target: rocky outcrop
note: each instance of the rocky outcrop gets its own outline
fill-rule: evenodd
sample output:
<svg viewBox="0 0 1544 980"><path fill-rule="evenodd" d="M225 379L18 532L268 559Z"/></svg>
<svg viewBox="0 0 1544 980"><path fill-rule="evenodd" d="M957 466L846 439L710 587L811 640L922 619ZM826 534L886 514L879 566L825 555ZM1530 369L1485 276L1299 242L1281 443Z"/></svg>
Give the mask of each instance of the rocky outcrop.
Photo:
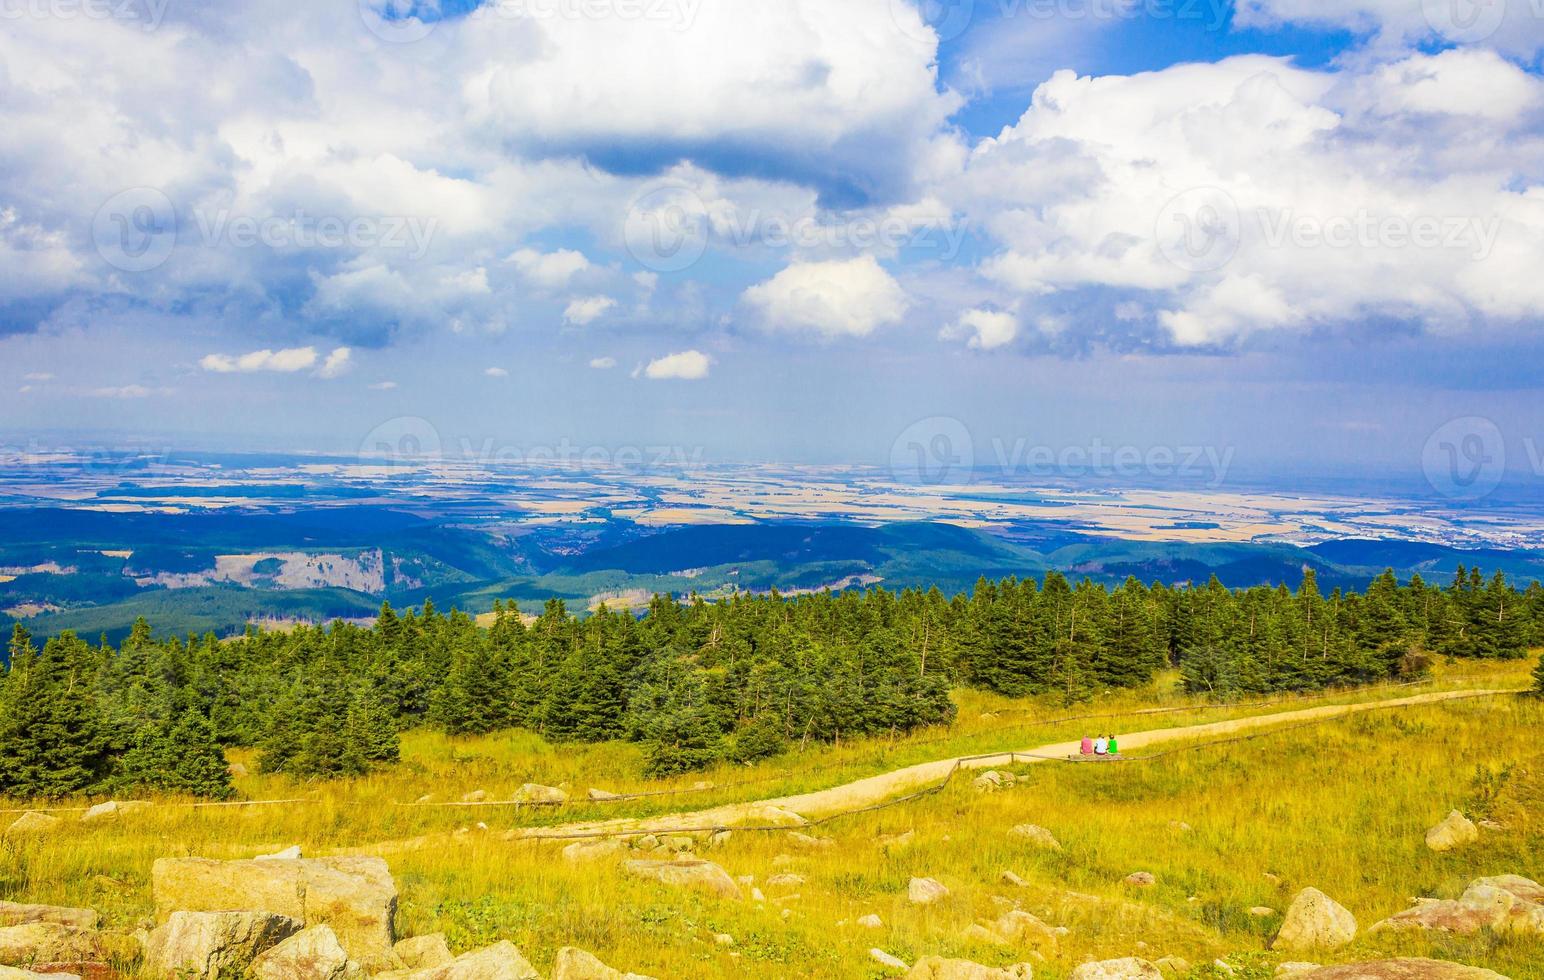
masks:
<svg viewBox="0 0 1544 980"><path fill-rule="evenodd" d="M171 914L164 924L153 930L146 944L143 973L154 980L177 980L190 975L201 980L221 980L241 977L258 956L302 930L303 924L297 919L269 912L245 911L201 912L179 911Z"/></svg>
<svg viewBox="0 0 1544 980"><path fill-rule="evenodd" d="M684 860L664 861L635 859L626 861L623 866L625 873L631 876L655 881L675 887L682 887L705 892L721 897L738 900L741 896L740 888L722 867L711 862L699 860Z"/></svg>
<svg viewBox="0 0 1544 980"><path fill-rule="evenodd" d="M551 980L652 980L644 975L623 972L609 966L590 953L573 947L564 947L558 951Z"/></svg>
<svg viewBox="0 0 1544 980"><path fill-rule="evenodd" d="M328 925L353 959L370 969L390 967L398 892L384 860L365 857L340 857L312 859L264 861L217 861L193 858L156 860L151 873L157 920L166 921L175 911L204 912L239 910L264 911L298 920L307 926Z"/></svg>
<svg viewBox="0 0 1544 980"><path fill-rule="evenodd" d="M1128 957L1083 964L1074 969L1069 976L1069 980L1164 980L1163 975L1157 966L1147 960L1135 957Z"/></svg>
<svg viewBox="0 0 1544 980"><path fill-rule="evenodd" d="M1009 835L1028 842L1046 850L1061 851L1062 846L1048 829L1034 824L1021 824L1010 829Z"/></svg>
<svg viewBox="0 0 1544 980"><path fill-rule="evenodd" d="M4 836L8 838L23 838L43 835L57 830L63 822L60 818L47 814L29 810L17 819L6 829Z"/></svg>
<svg viewBox="0 0 1544 980"><path fill-rule="evenodd" d="M1285 913L1282 925L1272 945L1272 949L1289 951L1338 948L1352 941L1357 933L1357 923L1352 913L1315 888L1305 888L1297 894Z"/></svg>
<svg viewBox="0 0 1544 980"><path fill-rule="evenodd" d="M1324 967L1292 975L1292 980L1508 980L1504 976L1487 969L1428 959L1393 959L1366 963Z"/></svg>
<svg viewBox="0 0 1544 980"><path fill-rule="evenodd" d="M450 950L445 936L441 933L435 933L402 940L393 945L393 953L402 966L409 969L420 969L438 967L451 962L454 958Z"/></svg>
<svg viewBox="0 0 1544 980"><path fill-rule="evenodd" d="M305 929L260 954L251 962L250 971L254 980L365 980L365 971L344 950L332 929L323 925Z"/></svg>
<svg viewBox="0 0 1544 980"><path fill-rule="evenodd" d="M933 904L949 896L949 890L935 879L914 877L909 880L907 895L908 899L912 904L925 905Z"/></svg>
<svg viewBox="0 0 1544 980"><path fill-rule="evenodd" d="M918 961L906 975L906 980L1032 980L1033 972L1030 964L1019 964L1002 968L992 968L964 959L947 959L936 956L927 956Z"/></svg>
<svg viewBox="0 0 1544 980"><path fill-rule="evenodd" d="M1479 831L1475 824L1458 811L1454 809L1444 820L1427 831L1425 837L1426 845L1434 851L1443 852L1477 841L1479 837Z"/></svg>
<svg viewBox="0 0 1544 980"><path fill-rule="evenodd" d="M38 923L54 923L88 931L97 929L99 918L96 910L43 905L34 905L0 901L0 927Z"/></svg>
<svg viewBox="0 0 1544 980"><path fill-rule="evenodd" d="M538 974L513 943L505 941L474 952L467 953L439 966L376 974L374 980L537 980Z"/></svg>
<svg viewBox="0 0 1544 980"><path fill-rule="evenodd" d="M1536 899L1544 896L1544 888L1532 880L1513 875L1477 879L1471 883L1460 898L1455 900L1419 899L1413 907L1375 924L1370 931L1411 930L1467 935L1486 929L1526 935L1544 936L1544 904Z"/></svg>

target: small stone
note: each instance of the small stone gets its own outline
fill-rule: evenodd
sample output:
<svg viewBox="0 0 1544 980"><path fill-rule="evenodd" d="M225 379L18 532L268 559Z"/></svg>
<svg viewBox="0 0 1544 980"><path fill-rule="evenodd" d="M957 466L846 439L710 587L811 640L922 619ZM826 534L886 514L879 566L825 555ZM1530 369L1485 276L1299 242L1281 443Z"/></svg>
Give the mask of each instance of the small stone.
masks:
<svg viewBox="0 0 1544 980"><path fill-rule="evenodd" d="M1262 906L1257 906L1249 909L1248 914L1253 917L1260 918L1267 918L1279 915L1279 912L1273 908Z"/></svg>
<svg viewBox="0 0 1544 980"><path fill-rule="evenodd" d="M1443 852L1477 841L1479 834L1477 827L1457 810L1453 810L1442 822L1426 831L1425 843L1432 851Z"/></svg>
<svg viewBox="0 0 1544 980"><path fill-rule="evenodd" d="M714 935L714 940L717 945L724 946L733 946L737 943L735 939L732 935L725 933L718 933Z"/></svg>
<svg viewBox="0 0 1544 980"><path fill-rule="evenodd" d="M623 797L619 794L596 788L590 788L587 792L587 798L592 801L608 801L620 799Z"/></svg>
<svg viewBox="0 0 1544 980"><path fill-rule="evenodd" d="M857 925L864 928L875 929L883 928L884 924L879 915L870 913L863 916L856 920Z"/></svg>
<svg viewBox="0 0 1544 980"><path fill-rule="evenodd" d="M1022 824L1014 827L1009 831L1009 835L1019 838L1046 850L1061 852L1062 846L1048 829L1034 824Z"/></svg>
<svg viewBox="0 0 1544 980"><path fill-rule="evenodd" d="M1148 888L1156 886L1156 878L1152 873L1143 871L1133 873L1127 876L1123 881L1127 886L1139 888Z"/></svg>
<svg viewBox="0 0 1544 980"><path fill-rule="evenodd" d="M486 801L488 795L485 790L479 789L467 793L462 796L460 802L465 803L478 803Z"/></svg>
<svg viewBox="0 0 1544 980"><path fill-rule="evenodd" d="M769 877L765 883L770 887L783 888L803 886L807 881L802 875L790 873L783 873Z"/></svg>
<svg viewBox="0 0 1544 980"><path fill-rule="evenodd" d="M906 972L909 968L905 962L894 956L878 948L871 948L869 952L870 958L884 967L900 972Z"/></svg>
<svg viewBox="0 0 1544 980"><path fill-rule="evenodd" d="M1003 870L1000 875L1000 881L1004 884L1019 888L1028 887L1028 882L1017 874L1010 870Z"/></svg>
<svg viewBox="0 0 1544 980"><path fill-rule="evenodd" d="M913 877L908 884L908 899L912 904L929 905L937 902L947 897L950 893L946 887L934 879Z"/></svg>
<svg viewBox="0 0 1544 980"><path fill-rule="evenodd" d="M568 794L560 788L531 783L520 786L513 798L517 802L536 805L558 805L567 801Z"/></svg>

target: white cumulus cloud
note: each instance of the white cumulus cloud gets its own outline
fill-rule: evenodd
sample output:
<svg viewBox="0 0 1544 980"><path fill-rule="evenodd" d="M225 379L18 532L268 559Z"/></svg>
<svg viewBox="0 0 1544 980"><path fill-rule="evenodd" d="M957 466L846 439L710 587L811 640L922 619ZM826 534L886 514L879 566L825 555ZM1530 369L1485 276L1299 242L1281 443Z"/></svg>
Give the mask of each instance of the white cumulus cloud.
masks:
<svg viewBox="0 0 1544 980"><path fill-rule="evenodd" d="M758 312L769 329L813 333L826 338L867 336L879 328L899 322L908 309L909 300L897 281L870 255L852 259L793 263L765 282L751 287L744 294L744 301Z"/></svg>
<svg viewBox="0 0 1544 980"><path fill-rule="evenodd" d="M549 253L544 253L525 247L510 255L508 259L526 279L544 288L555 289L565 287L575 275L589 269L591 265L584 253L572 250L562 249Z"/></svg>
<svg viewBox="0 0 1544 980"><path fill-rule="evenodd" d="M315 347L307 347L278 350L264 349L240 355L210 354L202 358L199 363L204 370L216 373L247 373L266 372L293 373L313 367L320 358Z"/></svg>
<svg viewBox="0 0 1544 980"><path fill-rule="evenodd" d="M566 307L563 316L565 323L576 326L584 326L590 324L616 306L616 300L606 296L574 298Z"/></svg>
<svg viewBox="0 0 1544 980"><path fill-rule="evenodd" d="M696 350L683 351L652 360L644 369L643 376L652 380L699 380L708 377L712 361L710 357Z"/></svg>
<svg viewBox="0 0 1544 980"><path fill-rule="evenodd" d="M941 331L941 338L954 340L965 339L969 348L982 350L990 350L1009 345L1019 334L1018 318L1015 313L985 309L972 309L964 312L954 323L947 326Z"/></svg>

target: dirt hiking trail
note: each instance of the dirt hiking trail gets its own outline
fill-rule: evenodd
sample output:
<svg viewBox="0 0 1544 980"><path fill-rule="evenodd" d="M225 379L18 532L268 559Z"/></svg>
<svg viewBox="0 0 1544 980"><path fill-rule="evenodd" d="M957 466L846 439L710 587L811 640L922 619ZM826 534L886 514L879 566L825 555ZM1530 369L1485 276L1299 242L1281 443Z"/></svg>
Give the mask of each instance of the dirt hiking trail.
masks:
<svg viewBox="0 0 1544 980"><path fill-rule="evenodd" d="M910 766L818 791L649 817L616 819L523 829L510 833L510 839L575 839L616 834L664 833L718 827L765 826L772 822L794 827L800 823L792 814L809 821L871 807L939 784L956 769L973 770L1049 761L1078 754L1080 741L1065 741L989 756L948 758ZM1214 739L1258 729L1305 723L1374 710L1517 693L1516 688L1438 692L1390 700L1342 705L1328 705L1182 727L1173 727L1119 735L1123 755L1168 741Z"/></svg>

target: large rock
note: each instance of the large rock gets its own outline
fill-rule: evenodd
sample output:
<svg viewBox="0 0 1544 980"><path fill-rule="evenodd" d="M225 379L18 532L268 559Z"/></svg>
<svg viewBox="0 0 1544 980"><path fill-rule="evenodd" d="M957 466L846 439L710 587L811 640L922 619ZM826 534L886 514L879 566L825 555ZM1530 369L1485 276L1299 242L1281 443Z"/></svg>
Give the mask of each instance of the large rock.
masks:
<svg viewBox="0 0 1544 980"><path fill-rule="evenodd" d="M1135 957L1125 958L1086 963L1075 968L1069 976L1069 980L1164 980L1163 975L1157 966L1147 960Z"/></svg>
<svg viewBox="0 0 1544 980"><path fill-rule="evenodd" d="M1292 980L1508 980L1505 976L1486 969L1427 959L1394 959L1373 962L1325 967L1294 975Z"/></svg>
<svg viewBox="0 0 1544 980"><path fill-rule="evenodd" d="M1334 949L1353 941L1357 932L1357 923L1352 913L1315 888L1305 888L1297 894L1285 913L1282 925L1272 945L1272 949L1288 951L1320 949Z"/></svg>
<svg viewBox="0 0 1544 980"><path fill-rule="evenodd" d="M94 823L114 820L128 813L146 808L151 804L143 801L119 801L111 800L91 806L80 818L82 823Z"/></svg>
<svg viewBox="0 0 1544 980"><path fill-rule="evenodd" d="M41 963L80 961L104 958L101 942L95 933L75 928L58 922L38 921L0 928L0 964L11 966L28 966Z"/></svg>
<svg viewBox="0 0 1544 980"><path fill-rule="evenodd" d="M741 899L740 888L731 876L720 866L711 862L698 860L682 860L664 861L635 859L626 861L623 866L625 873L631 876L655 881L676 887L684 887L731 899Z"/></svg>
<svg viewBox="0 0 1544 980"><path fill-rule="evenodd" d="M644 975L623 972L609 966L590 953L573 947L564 947L558 951L552 974L552 980L652 980Z"/></svg>
<svg viewBox="0 0 1544 980"><path fill-rule="evenodd" d="M1500 876L1474 880L1458 900L1419 899L1414 906L1374 925L1373 931L1412 930L1468 935L1486 929L1525 934L1544 935L1544 905L1527 897L1540 894L1541 890L1536 882L1516 876Z"/></svg>
<svg viewBox="0 0 1544 980"><path fill-rule="evenodd" d="M563 789L531 783L527 783L521 786L514 796L514 800L522 803L544 805L557 805L566 802L568 795Z"/></svg>
<svg viewBox="0 0 1544 980"><path fill-rule="evenodd" d="M449 948L445 935L441 933L435 933L402 940L395 944L393 951L397 959L406 969L420 969L438 967L451 962L454 958Z"/></svg>
<svg viewBox="0 0 1544 980"><path fill-rule="evenodd" d="M146 944L143 973L154 980L181 980L188 976L202 980L234 980L241 977L259 955L301 931L303 923L298 919L270 912L250 911L213 912L177 911L168 916L166 922L152 931Z"/></svg>
<svg viewBox="0 0 1544 980"><path fill-rule="evenodd" d="M200 859L160 859L153 864L152 879L157 919L164 922L173 911L265 911L299 920L306 926L328 925L352 958L371 970L391 966L397 890L384 859L361 857L336 857L315 859L260 861L219 861Z"/></svg>
<svg viewBox="0 0 1544 980"><path fill-rule="evenodd" d="M537 972L513 944L506 941L456 958L450 962L436 967L377 974L374 980L538 980Z"/></svg>
<svg viewBox="0 0 1544 980"><path fill-rule="evenodd" d="M323 925L307 928L257 956L249 968L255 980L365 980L364 969L349 957L331 928Z"/></svg>
<svg viewBox="0 0 1544 980"><path fill-rule="evenodd" d="M28 811L12 823L5 832L4 836L10 838L20 838L38 836L53 832L61 826L63 820L49 814L32 811Z"/></svg>
<svg viewBox="0 0 1544 980"><path fill-rule="evenodd" d="M78 974L69 974L51 973L47 975L15 967L0 965L0 980L82 980Z"/></svg>
<svg viewBox="0 0 1544 980"><path fill-rule="evenodd" d="M95 910L43 905L34 905L0 901L0 927L44 922L61 924L82 930L95 930L100 920Z"/></svg>
<svg viewBox="0 0 1544 980"><path fill-rule="evenodd" d="M936 956L928 956L919 960L906 975L906 980L1032 980L1033 972L1031 965L1026 963L1002 968L993 968L962 959L947 959Z"/></svg>
<svg viewBox="0 0 1544 980"><path fill-rule="evenodd" d="M909 880L907 896L911 904L926 905L933 904L949 896L949 890L935 879L914 877Z"/></svg>
<svg viewBox="0 0 1544 980"><path fill-rule="evenodd" d="M994 931L1005 940L1013 944L1028 945L1049 953L1056 948L1059 938L1057 931L1042 920L1028 912L1014 909L1004 912L994 924Z"/></svg>
<svg viewBox="0 0 1544 980"><path fill-rule="evenodd" d="M1062 851L1062 846L1048 829L1034 824L1021 824L1010 829L1009 834L1043 849L1054 851Z"/></svg>
<svg viewBox="0 0 1544 980"><path fill-rule="evenodd" d="M1479 837L1478 827L1455 809L1441 822L1427 831L1425 837L1426 846L1435 851L1444 852L1477 841Z"/></svg>

